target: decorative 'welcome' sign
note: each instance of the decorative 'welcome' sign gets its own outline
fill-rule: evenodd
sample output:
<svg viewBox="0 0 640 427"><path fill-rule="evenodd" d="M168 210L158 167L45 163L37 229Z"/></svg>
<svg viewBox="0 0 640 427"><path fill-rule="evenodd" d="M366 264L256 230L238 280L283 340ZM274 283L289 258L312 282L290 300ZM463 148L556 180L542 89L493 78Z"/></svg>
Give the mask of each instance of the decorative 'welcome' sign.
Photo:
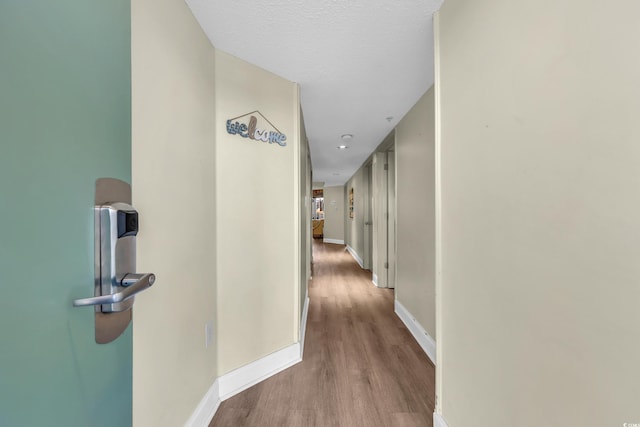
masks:
<svg viewBox="0 0 640 427"><path fill-rule="evenodd" d="M227 120L226 124L227 132L232 135L236 135L258 141L267 142L271 144L275 143L281 146L286 146L286 135L279 131L267 118L257 110L237 117ZM272 130L258 128L258 120L256 116L261 117L265 122L269 124Z"/></svg>

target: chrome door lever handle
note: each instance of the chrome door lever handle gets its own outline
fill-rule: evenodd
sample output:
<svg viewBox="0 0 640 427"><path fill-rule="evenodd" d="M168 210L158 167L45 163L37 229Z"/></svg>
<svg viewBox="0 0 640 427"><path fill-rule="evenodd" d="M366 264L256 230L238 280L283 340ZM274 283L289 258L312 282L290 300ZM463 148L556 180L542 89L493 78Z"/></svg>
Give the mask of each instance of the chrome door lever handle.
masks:
<svg viewBox="0 0 640 427"><path fill-rule="evenodd" d="M123 291L113 294L87 298L77 299L73 300L73 306L77 307L84 306L89 306L119 303L132 297L136 294L150 287L154 284L156 278L153 273L149 273L145 274L129 274L125 275L121 282L121 286L125 288Z"/></svg>

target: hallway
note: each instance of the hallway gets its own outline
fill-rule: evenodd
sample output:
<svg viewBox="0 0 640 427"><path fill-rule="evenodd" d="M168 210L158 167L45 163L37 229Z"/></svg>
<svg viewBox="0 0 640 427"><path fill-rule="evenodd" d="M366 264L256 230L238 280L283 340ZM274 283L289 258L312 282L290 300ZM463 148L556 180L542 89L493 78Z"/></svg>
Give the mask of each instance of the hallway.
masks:
<svg viewBox="0 0 640 427"><path fill-rule="evenodd" d="M342 245L326 244L314 241L314 273L309 285L310 301L303 361L280 373L223 402L209 427L255 426L260 427L301 426L388 427L431 426L435 395L435 369L428 358L393 311L394 297L392 290L376 288L371 281L371 273L361 269Z"/></svg>

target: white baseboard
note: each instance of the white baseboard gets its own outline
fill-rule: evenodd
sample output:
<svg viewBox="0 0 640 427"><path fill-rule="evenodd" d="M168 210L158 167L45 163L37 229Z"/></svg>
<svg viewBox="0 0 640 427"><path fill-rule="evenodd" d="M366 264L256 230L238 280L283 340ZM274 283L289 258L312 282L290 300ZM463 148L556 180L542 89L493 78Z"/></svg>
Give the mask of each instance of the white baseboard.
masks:
<svg viewBox="0 0 640 427"><path fill-rule="evenodd" d="M359 257L357 253L353 248L348 245L347 244L347 249L351 254L356 261L357 261L361 268L365 269L364 268L363 260Z"/></svg>
<svg viewBox="0 0 640 427"><path fill-rule="evenodd" d="M336 244L340 245L344 245L344 240L336 239L328 239L327 238L323 239L324 244L325 243Z"/></svg>
<svg viewBox="0 0 640 427"><path fill-rule="evenodd" d="M426 331L409 311L396 299L395 302L395 312L407 327L418 343L435 365L436 363L436 342Z"/></svg>
<svg viewBox="0 0 640 427"><path fill-rule="evenodd" d="M213 384L202 399L191 416L184 425L184 427L207 427L213 418L221 402L219 390L219 383L217 378Z"/></svg>
<svg viewBox="0 0 640 427"><path fill-rule="evenodd" d="M224 375L219 378L220 392L220 398L223 401L235 395L301 361L301 347L299 342L278 351L239 368Z"/></svg>
<svg viewBox="0 0 640 427"><path fill-rule="evenodd" d="M448 427L448 426L441 414L435 413L435 411L433 415L434 427Z"/></svg>
<svg viewBox="0 0 640 427"><path fill-rule="evenodd" d="M300 358L302 359L304 356L304 346L306 331L309 304L310 300L309 297L307 297L304 304L301 322L300 329Z"/></svg>

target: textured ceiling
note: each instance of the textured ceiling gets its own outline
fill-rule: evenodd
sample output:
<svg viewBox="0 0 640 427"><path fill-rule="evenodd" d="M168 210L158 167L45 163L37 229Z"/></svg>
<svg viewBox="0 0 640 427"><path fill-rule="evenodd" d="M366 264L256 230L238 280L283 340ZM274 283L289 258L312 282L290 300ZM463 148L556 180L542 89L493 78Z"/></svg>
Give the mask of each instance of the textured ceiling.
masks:
<svg viewBox="0 0 640 427"><path fill-rule="evenodd" d="M432 15L440 6L441 0L288 0L254 1L186 0L211 41L218 48L301 85L301 101L310 147L315 181L324 181L326 186L345 183L433 82L433 50ZM338 150L342 134L354 134L347 150Z"/></svg>

